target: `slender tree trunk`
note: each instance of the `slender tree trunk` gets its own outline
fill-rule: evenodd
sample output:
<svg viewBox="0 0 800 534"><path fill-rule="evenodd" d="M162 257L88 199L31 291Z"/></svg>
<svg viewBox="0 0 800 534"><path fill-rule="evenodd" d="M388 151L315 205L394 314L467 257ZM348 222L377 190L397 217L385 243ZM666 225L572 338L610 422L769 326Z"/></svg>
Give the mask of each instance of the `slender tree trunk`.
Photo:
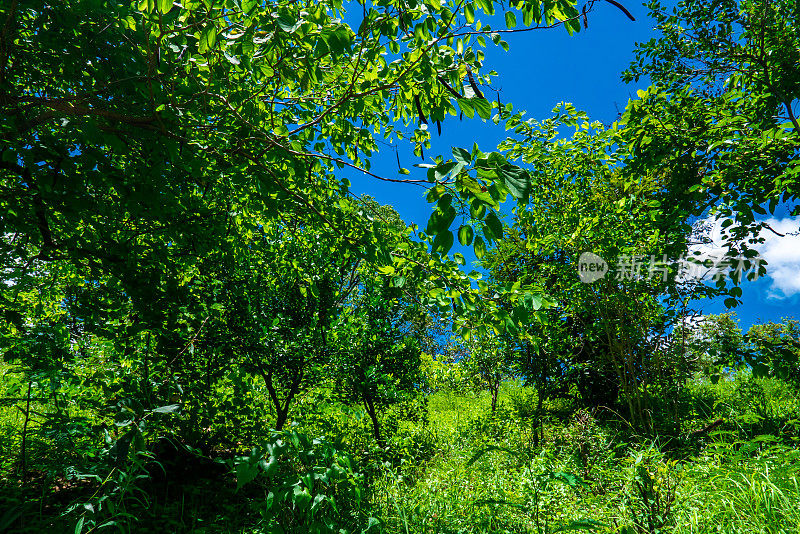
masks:
<svg viewBox="0 0 800 534"><path fill-rule="evenodd" d="M21 439L21 447L20 454L22 479L24 479L27 474L27 432L30 419L31 408L30 407L31 403L32 381L29 381L27 393L25 415Z"/></svg>
<svg viewBox="0 0 800 534"><path fill-rule="evenodd" d="M536 420L534 434L534 446L538 447L540 443L540 437L542 441L544 437L543 403L544 399L544 390L545 386L541 383L537 389L537 397Z"/></svg>
<svg viewBox="0 0 800 534"><path fill-rule="evenodd" d="M288 418L288 402L284 410L282 406L276 406L276 413L277 411L276 418L275 429L279 431L283 428Z"/></svg>
<svg viewBox="0 0 800 534"><path fill-rule="evenodd" d="M364 402L365 407L368 414L372 422L373 428L373 434L375 439L377 443L380 447L385 448L386 446L385 440L381 437L380 424L375 408L373 400L369 397L365 397Z"/></svg>
<svg viewBox="0 0 800 534"><path fill-rule="evenodd" d="M275 429L279 431L283 429L288 419L290 405L297 391L296 387L294 385L285 398L282 405L280 401L276 395L273 399L274 406L276 410L276 420Z"/></svg>
<svg viewBox="0 0 800 534"><path fill-rule="evenodd" d="M491 386L492 399L491 400L491 411L493 415L496 411L499 392L500 381L496 379Z"/></svg>
<svg viewBox="0 0 800 534"><path fill-rule="evenodd" d="M271 371L268 372L258 360L254 358L253 361L255 362L259 372L263 379L268 392L269 397L276 411L276 417L275 430L281 431L288 419L289 407L294 397L300 390L300 386L303 376L302 368L293 379L288 392L282 402L273 383L273 376Z"/></svg>

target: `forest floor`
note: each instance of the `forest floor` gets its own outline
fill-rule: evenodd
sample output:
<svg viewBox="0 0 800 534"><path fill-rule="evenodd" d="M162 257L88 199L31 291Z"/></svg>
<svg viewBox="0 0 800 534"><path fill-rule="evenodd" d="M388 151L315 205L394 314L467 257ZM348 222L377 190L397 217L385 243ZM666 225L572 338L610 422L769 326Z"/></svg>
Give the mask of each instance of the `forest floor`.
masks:
<svg viewBox="0 0 800 534"><path fill-rule="evenodd" d="M426 396L414 412L393 412L386 419L388 450L378 450L371 441L368 419L355 410L329 405L311 409L313 402L301 403L298 419L290 432L325 436L359 462L361 486L344 508L358 520L341 532L443 533L545 533L577 530L624 533L800 533L800 452L797 448L800 406L797 396L778 382L742 377L713 384L697 381L688 393L681 436L644 438L625 425L610 409L576 409L567 400L550 403L544 417L535 417L535 392L512 382L503 384L497 411L492 414L488 394L437 392ZM0 481L0 532L314 532L326 532L327 527L300 518L300 502L286 498L281 516L267 513L277 482L253 483L239 489L230 457L214 460L168 448L154 452L165 469L155 469L153 461L142 463L143 468L114 469L102 480L97 476L74 477L85 459L70 454L63 444L30 421L28 472L24 480L18 476L19 465L11 460L19 446L20 410L0 407L0 440L4 467ZM691 433L718 419L724 422L707 432ZM299 459L305 454L302 442L292 449ZM317 450L318 441L307 441L306 448Z"/></svg>

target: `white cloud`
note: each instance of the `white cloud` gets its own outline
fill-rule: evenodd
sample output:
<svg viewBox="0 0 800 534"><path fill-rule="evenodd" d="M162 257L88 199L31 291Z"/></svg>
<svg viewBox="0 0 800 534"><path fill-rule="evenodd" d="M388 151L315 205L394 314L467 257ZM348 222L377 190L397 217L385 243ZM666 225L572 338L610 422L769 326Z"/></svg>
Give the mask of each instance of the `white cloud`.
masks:
<svg viewBox="0 0 800 534"><path fill-rule="evenodd" d="M781 219L771 218L764 221L781 236L764 228L760 235L765 242L750 246L758 251L761 257L766 260L767 277L771 282L768 291L768 298L780 300L800 293L800 219L787 218ZM714 227L707 232L708 242L690 247L691 252L698 251L700 259L713 259L720 256L724 252L722 230L721 226L724 219L715 220L709 219L701 222L710 224ZM706 274L705 279L712 278Z"/></svg>
<svg viewBox="0 0 800 534"><path fill-rule="evenodd" d="M785 235L781 237L768 230L761 232L766 241L756 247L764 259L768 262L767 269L768 276L772 279L769 297L778 299L787 298L800 293L800 221L788 218L779 220L773 218L766 221L776 232Z"/></svg>

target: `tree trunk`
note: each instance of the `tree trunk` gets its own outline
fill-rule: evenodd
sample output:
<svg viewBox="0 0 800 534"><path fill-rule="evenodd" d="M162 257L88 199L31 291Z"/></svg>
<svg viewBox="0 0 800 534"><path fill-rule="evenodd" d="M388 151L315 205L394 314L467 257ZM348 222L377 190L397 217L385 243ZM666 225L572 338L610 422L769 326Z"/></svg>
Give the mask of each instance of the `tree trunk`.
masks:
<svg viewBox="0 0 800 534"><path fill-rule="evenodd" d="M276 417L275 430L281 431L288 418L288 403L287 403L284 410L281 406L276 406L276 413L277 411Z"/></svg>
<svg viewBox="0 0 800 534"><path fill-rule="evenodd" d="M25 415L21 439L21 449L20 453L21 467L21 473L24 480L27 475L27 434L31 411L31 401L32 381L29 381L27 392Z"/></svg>
<svg viewBox="0 0 800 534"><path fill-rule="evenodd" d="M493 415L496 411L499 391L500 383L499 379L492 384L491 389L492 396L491 403L491 411Z"/></svg>
<svg viewBox="0 0 800 534"><path fill-rule="evenodd" d="M260 363L256 360L258 370L264 381L271 401L276 412L276 417L275 430L281 431L288 419L289 408L294 396L298 393L302 377L302 371L295 376L288 392L282 402L272 381L273 377L272 372L267 372Z"/></svg>
<svg viewBox="0 0 800 534"><path fill-rule="evenodd" d="M373 434L375 439L377 443L381 448L385 448L386 446L385 440L382 438L380 430L380 423L378 419L374 404L370 397L366 397L364 400L364 404L367 412L372 422L373 428Z"/></svg>
<svg viewBox="0 0 800 534"><path fill-rule="evenodd" d="M544 391L545 385L540 384L537 390L537 397L536 420L534 430L534 446L538 447L540 443L540 438L543 442L544 436L544 424L543 411Z"/></svg>

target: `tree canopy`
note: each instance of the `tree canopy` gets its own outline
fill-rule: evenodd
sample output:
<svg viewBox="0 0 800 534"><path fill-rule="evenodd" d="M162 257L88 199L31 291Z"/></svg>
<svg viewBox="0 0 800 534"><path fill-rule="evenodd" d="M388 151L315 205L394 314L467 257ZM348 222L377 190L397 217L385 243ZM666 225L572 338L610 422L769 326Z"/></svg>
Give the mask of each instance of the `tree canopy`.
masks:
<svg viewBox="0 0 800 534"><path fill-rule="evenodd" d="M498 76L484 60L487 46L507 50L506 34L553 29L582 30L596 5L611 5L634 19L620 2L557 0L322 0L83 0L71 2L12 0L0 6L0 367L0 408L13 407L22 427L8 440L0 419L0 445L19 444L15 460L0 460L0 470L12 465L20 487L31 477L32 448L56 444L69 475L93 485L85 501L66 510L76 533L133 521L134 495L158 495L157 479L183 462L236 479L226 496L249 509L241 520L279 531L373 532L379 525L364 506L387 481L446 452L428 426L428 400L437 389L489 390L488 413L452 427L448 440L532 430L525 463L546 445L545 427L571 409L559 440L573 443L588 479L592 420L604 409L633 440L667 438L687 448L721 423L687 433L701 388L715 386L731 369L749 383L736 394L764 397L763 378L794 392L798 383L798 322L757 324L744 336L730 316L712 317L693 329L691 309L699 298L721 296L729 308L741 303L743 281L766 272L756 247L771 228L765 218L783 208L799 215L800 8L794 0L682 0L670 9L653 0L648 5L660 36L638 46L624 81L651 80L610 124L601 124L570 104L560 103L549 118L533 119L488 94ZM353 190L347 177L355 175L423 191L431 213L424 225L406 224L395 210ZM450 147L443 155L432 151L431 132L457 117L504 126L508 135L497 147ZM702 256L701 222L721 221L728 263L713 284L689 280L676 259ZM662 494L639 454L631 477L648 516L633 519L637 531L662 531L673 498ZM539 532L541 490L552 480L579 488L578 477L566 472L532 473L521 488L537 487L525 504L483 499L472 505L531 507ZM388 174L374 171L384 143L404 146L421 161ZM579 270L587 254L600 270L587 279ZM462 250L473 251L482 271L468 271ZM489 452L511 450L494 444L473 454L469 468ZM297 428L300 424L333 439L311 438ZM773 426L781 440L796 419ZM510 401L504 388L529 389ZM17 519L0 516L0 530ZM591 521L563 527L596 527Z"/></svg>

